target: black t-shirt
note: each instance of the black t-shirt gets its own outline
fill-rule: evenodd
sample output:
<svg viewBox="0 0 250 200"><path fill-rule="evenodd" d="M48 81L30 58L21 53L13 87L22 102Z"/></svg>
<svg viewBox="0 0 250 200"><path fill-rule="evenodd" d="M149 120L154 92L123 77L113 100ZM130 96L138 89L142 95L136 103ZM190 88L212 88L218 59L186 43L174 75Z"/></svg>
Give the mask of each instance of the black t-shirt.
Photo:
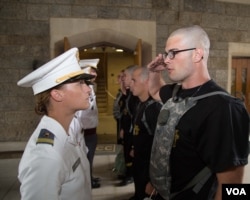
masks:
<svg viewBox="0 0 250 200"><path fill-rule="evenodd" d="M138 97L134 96L131 91L127 90L127 95L123 98L124 102L124 106L122 107L123 111L122 109L121 125L121 129L123 129L125 133L130 133L132 129L131 128L133 120L133 117L135 113L136 107L139 101Z"/></svg>
<svg viewBox="0 0 250 200"><path fill-rule="evenodd" d="M248 133L249 119L248 114L241 100L225 95L215 95L199 100L196 105L183 115L176 127L176 131L179 137L171 151L170 162L172 181L171 193L179 191L188 184L189 181L200 171L206 166L212 170L213 175L205 185L198 195L194 195L192 191L186 191L179 195L173 199L209 199L209 192L216 179L215 177L215 173L222 172L233 166L246 165L248 161ZM197 96L215 91L225 91L212 80L200 86L191 89L181 90L177 93L177 96L183 98L190 96ZM163 86L160 92L161 97L163 102L166 102L172 95L173 85Z"/></svg>

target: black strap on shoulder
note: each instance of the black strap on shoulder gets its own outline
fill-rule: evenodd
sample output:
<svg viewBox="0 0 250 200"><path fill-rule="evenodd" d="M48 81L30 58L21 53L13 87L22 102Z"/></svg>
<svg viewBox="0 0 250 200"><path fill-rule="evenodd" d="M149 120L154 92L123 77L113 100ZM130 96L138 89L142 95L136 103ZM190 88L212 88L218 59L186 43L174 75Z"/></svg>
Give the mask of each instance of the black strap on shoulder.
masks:
<svg viewBox="0 0 250 200"><path fill-rule="evenodd" d="M217 95L224 95L229 96L231 95L223 91L214 91L216 92L211 92L206 94L194 97L189 97L192 98L195 102L195 100L199 100L210 96Z"/></svg>
<svg viewBox="0 0 250 200"><path fill-rule="evenodd" d="M197 194L202 188L207 181L211 176L212 175L212 171L207 167L204 167L188 184L181 190L175 193L172 193L170 199L174 198L175 196L188 189L193 187L193 189L192 190Z"/></svg>
<svg viewBox="0 0 250 200"><path fill-rule="evenodd" d="M141 121L142 121L147 130L149 134L150 135L154 135L153 130L152 132L147 122L145 112L148 106L154 103L156 101L152 99L150 100L146 103L146 104L143 114Z"/></svg>
<svg viewBox="0 0 250 200"><path fill-rule="evenodd" d="M132 95L133 94L129 93L125 101L126 102L125 106L129 115L132 116L131 110L130 110L129 106L129 102Z"/></svg>
<svg viewBox="0 0 250 200"><path fill-rule="evenodd" d="M215 92L210 92L206 94L194 97L189 97L189 100L193 99L192 100L194 101L202 99L210 96L217 95L223 95L232 96L226 92L222 91L213 91ZM172 94L172 99L174 100L176 99L176 95L181 87L181 84L176 84L174 87Z"/></svg>
<svg viewBox="0 0 250 200"><path fill-rule="evenodd" d="M172 99L175 100L176 96L176 95L181 87L181 86L182 85L177 83L174 87L172 94Z"/></svg>

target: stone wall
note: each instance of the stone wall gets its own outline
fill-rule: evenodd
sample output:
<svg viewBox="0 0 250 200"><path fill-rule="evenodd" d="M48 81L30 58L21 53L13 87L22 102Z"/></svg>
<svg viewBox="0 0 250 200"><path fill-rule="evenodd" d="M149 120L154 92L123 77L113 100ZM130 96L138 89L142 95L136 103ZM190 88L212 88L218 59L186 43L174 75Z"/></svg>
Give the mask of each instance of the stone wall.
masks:
<svg viewBox="0 0 250 200"><path fill-rule="evenodd" d="M228 69L228 42L246 43L250 43L250 6L246 5L229 3L217 2L213 0L65 0L61 1L51 0L1 0L0 5L0 88L0 141L16 141L27 140L37 123L39 119L34 113L34 104L32 92L30 88L26 89L17 87L16 82L26 74L33 70L36 61L41 62L49 61L49 57L50 28L49 19L53 17L62 18L119 19L143 20L156 21L157 29L156 51L161 53L164 49L165 41L169 33L179 27L186 25L197 24L202 26L209 34L211 41L211 54L209 62L209 69L212 76L221 86L226 88L227 83Z"/></svg>

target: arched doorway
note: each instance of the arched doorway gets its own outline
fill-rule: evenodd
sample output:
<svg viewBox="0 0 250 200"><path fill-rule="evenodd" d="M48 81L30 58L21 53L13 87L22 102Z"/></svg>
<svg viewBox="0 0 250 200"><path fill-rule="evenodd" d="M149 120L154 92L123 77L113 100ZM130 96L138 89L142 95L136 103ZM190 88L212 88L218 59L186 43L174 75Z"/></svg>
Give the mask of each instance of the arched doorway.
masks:
<svg viewBox="0 0 250 200"><path fill-rule="evenodd" d="M116 84L116 77L120 71L122 69L136 62L137 56L140 55L141 62L140 65L145 65L150 61L155 54L156 36L156 26L155 22L138 21L128 20L77 19L73 19L69 18L65 19L59 18L52 18L50 22L51 38L51 56L53 57L63 52L65 48L78 47L83 58L87 58L102 57L100 64L101 69L98 73L101 73L98 79L101 83L98 83L99 91L105 91L107 95L107 103L106 115L111 116L107 121L113 120L112 111L113 99L116 95L118 87ZM99 128L104 133L116 133L116 127L111 127L104 122L104 126ZM93 54L84 52L84 49L98 46L104 50L97 55L96 53ZM125 50L124 53L113 53L107 51L109 47L120 47ZM140 41L140 54L137 53L138 41ZM105 80L101 82L102 75L104 76ZM99 120L105 121L107 118ZM102 84L106 87L101 88ZM109 55L107 60L107 54Z"/></svg>
<svg viewBox="0 0 250 200"><path fill-rule="evenodd" d="M90 31L68 37L64 37L64 51L65 51L75 46L79 48L80 59L86 59L99 58L100 60L98 67L98 75L97 82L98 86L97 93L97 101L99 109L99 113L113 114L112 113L113 102L119 87L116 82L116 78L119 74L121 70L126 68L128 65L135 64L142 67L142 57L144 58L143 62L149 62L152 57L150 56L142 56L143 52L151 53L152 46L144 42L142 44L142 40L135 37L120 33L119 36L114 37L117 33L111 30L99 29L94 31ZM84 42L81 38L88 38L91 37L91 41L96 41L93 43L89 43L89 41ZM142 48L144 50L142 53ZM117 63L117 59L119 60Z"/></svg>

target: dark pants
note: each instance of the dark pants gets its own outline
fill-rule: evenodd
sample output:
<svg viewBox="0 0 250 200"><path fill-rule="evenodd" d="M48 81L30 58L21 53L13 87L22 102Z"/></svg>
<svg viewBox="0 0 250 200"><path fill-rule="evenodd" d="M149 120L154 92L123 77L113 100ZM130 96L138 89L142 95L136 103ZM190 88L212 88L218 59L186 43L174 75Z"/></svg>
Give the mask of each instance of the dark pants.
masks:
<svg viewBox="0 0 250 200"><path fill-rule="evenodd" d="M117 130L117 144L122 144L120 136L120 119L116 119L117 128L116 126Z"/></svg>
<svg viewBox="0 0 250 200"><path fill-rule="evenodd" d="M96 128L92 128L94 129L88 129L84 130L84 136L86 145L88 148L87 158L88 158L90 165L90 171L91 179L93 178L92 171L94 157L97 144L97 139Z"/></svg>
<svg viewBox="0 0 250 200"><path fill-rule="evenodd" d="M131 173L133 173L132 169L133 165L133 159L130 155L130 154L132 143L133 136L132 133L127 132L125 133L124 134L124 141L123 145L124 149L124 156L126 168L126 177L130 178L131 177L134 175Z"/></svg>

